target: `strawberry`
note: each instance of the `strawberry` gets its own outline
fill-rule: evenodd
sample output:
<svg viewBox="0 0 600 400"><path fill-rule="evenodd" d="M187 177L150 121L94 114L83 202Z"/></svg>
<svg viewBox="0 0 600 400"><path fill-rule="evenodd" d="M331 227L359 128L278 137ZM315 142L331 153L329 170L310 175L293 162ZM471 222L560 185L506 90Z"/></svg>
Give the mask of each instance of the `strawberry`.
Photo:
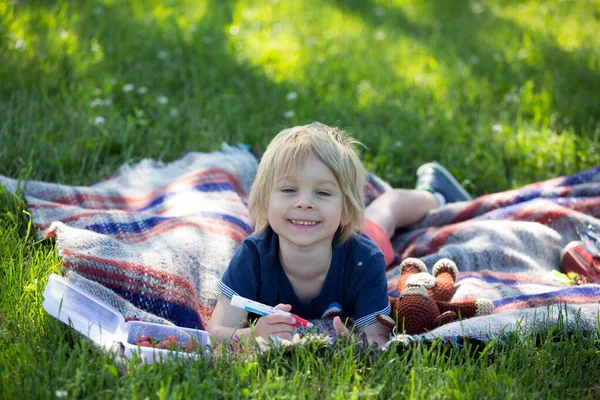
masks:
<svg viewBox="0 0 600 400"><path fill-rule="evenodd" d="M153 347L151 342L149 341L142 341L138 343L135 343L142 347Z"/></svg>
<svg viewBox="0 0 600 400"><path fill-rule="evenodd" d="M159 345L156 347L161 349L176 350L177 348L177 339L173 340L173 339L169 337L159 344Z"/></svg>
<svg viewBox="0 0 600 400"><path fill-rule="evenodd" d="M184 352L192 353L198 350L198 345L197 341L192 339L193 340L190 340L184 344L183 349Z"/></svg>
<svg viewBox="0 0 600 400"><path fill-rule="evenodd" d="M147 335L143 334L139 336L138 336L133 343L134 344L138 344L141 342L151 342L151 338Z"/></svg>

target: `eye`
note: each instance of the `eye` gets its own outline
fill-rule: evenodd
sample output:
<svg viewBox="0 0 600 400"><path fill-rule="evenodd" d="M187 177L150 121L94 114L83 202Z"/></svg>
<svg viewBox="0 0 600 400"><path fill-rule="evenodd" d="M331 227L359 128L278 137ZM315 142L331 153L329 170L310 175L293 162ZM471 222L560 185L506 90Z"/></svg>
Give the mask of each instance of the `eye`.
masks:
<svg viewBox="0 0 600 400"><path fill-rule="evenodd" d="M332 195L329 192L325 191L318 191L315 193L319 196L324 197L328 197Z"/></svg>
<svg viewBox="0 0 600 400"><path fill-rule="evenodd" d="M295 191L295 189L287 187L288 188L283 188L279 190L283 193L294 193Z"/></svg>

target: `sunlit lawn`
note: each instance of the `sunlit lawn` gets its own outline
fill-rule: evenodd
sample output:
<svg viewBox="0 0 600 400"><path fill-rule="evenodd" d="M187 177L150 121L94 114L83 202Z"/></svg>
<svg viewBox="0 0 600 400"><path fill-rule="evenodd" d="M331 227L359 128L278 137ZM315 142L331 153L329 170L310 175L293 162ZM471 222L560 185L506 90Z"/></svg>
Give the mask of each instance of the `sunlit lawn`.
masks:
<svg viewBox="0 0 600 400"><path fill-rule="evenodd" d="M0 1L0 174L73 184L89 184L115 171L121 165L148 157L169 161L188 151L217 150L223 141L263 147L279 129L316 120L346 128L367 146L364 157L367 168L397 186L412 187L416 166L435 159L448 166L470 192L478 196L577 171L600 163L600 4L597 0L513 1L340 1L161 1L157 0L55 1ZM294 352L275 351L263 357L199 361L193 364L168 363L149 367L120 365L44 313L40 297L49 273L59 271L61 261L51 243L37 243L28 231L26 207L5 193L11 201L0 206L0 394L4 398L71 397L198 397L203 393L219 397L372 397L498 397L596 397L599 390L599 357L593 341L577 337L568 339L558 331L519 341L462 348L436 344L380 354L364 353L351 347L311 348Z"/></svg>

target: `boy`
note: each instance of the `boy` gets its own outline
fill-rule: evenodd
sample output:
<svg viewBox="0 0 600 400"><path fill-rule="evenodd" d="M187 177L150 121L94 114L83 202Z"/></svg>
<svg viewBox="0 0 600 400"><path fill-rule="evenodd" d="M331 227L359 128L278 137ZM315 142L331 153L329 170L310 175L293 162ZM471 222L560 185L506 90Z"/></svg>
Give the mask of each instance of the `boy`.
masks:
<svg viewBox="0 0 600 400"><path fill-rule="evenodd" d="M390 330L375 319L378 314L388 315L390 311L385 273L386 260L378 245L358 230L363 226L369 231L382 233L390 248L389 238L397 225L415 222L444 200L442 195L424 191L391 191L378 202L379 206L367 212L372 221L365 224L364 189L366 172L352 146L357 143L342 131L319 123L283 130L272 140L262 157L249 198L249 210L255 222L255 232L239 246L219 284L220 297L207 328L215 340L223 341L234 336L250 337L250 328L241 328L248 313L231 305L231 297L235 294L294 313L305 319L321 318L332 312L352 318L357 329L364 332L368 343L380 346L388 342ZM254 328L254 335L266 338L274 336L289 340L296 331L293 317L278 314L258 318ZM339 317L334 317L334 327L338 333L348 333Z"/></svg>

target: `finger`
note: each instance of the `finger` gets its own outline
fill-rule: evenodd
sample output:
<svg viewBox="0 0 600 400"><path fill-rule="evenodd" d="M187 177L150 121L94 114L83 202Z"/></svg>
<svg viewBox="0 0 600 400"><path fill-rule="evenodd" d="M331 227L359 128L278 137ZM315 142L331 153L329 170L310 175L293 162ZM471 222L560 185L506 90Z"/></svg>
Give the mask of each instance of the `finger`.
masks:
<svg viewBox="0 0 600 400"><path fill-rule="evenodd" d="M292 306L288 304L279 303L279 304L274 307L276 308L285 311L287 311L286 312L291 310Z"/></svg>
<svg viewBox="0 0 600 400"><path fill-rule="evenodd" d="M288 332L281 332L279 333L273 334L270 336L275 336L282 339L286 340L290 340L293 338L293 334L292 334Z"/></svg>
<svg viewBox="0 0 600 400"><path fill-rule="evenodd" d="M278 314L270 314L270 315L262 317L260 318L262 319L266 322L270 324L278 323L282 323L291 325L295 325L296 322L294 318L288 315Z"/></svg>
<svg viewBox="0 0 600 400"><path fill-rule="evenodd" d="M335 332L339 334L347 334L349 333L349 329L345 327L340 318L341 317L336 316L335 318L334 316L333 324Z"/></svg>
<svg viewBox="0 0 600 400"><path fill-rule="evenodd" d="M296 333L296 328L294 325L284 324L270 324L268 328L269 332L269 335L276 335L282 333L287 333L292 334Z"/></svg>

